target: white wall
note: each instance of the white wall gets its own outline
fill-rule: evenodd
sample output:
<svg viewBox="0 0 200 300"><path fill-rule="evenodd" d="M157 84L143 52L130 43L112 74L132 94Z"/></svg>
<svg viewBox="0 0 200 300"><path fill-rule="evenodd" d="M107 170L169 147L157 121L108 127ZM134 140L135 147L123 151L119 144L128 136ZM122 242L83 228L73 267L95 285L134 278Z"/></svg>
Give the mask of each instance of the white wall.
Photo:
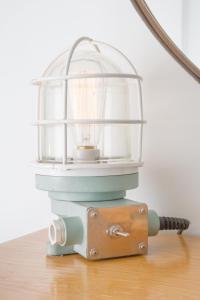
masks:
<svg viewBox="0 0 200 300"><path fill-rule="evenodd" d="M169 0L165 1L155 0L146 0L146 2L150 9L153 14L166 32L172 40L176 42L176 44L180 47L182 47L182 22L183 2L184 0ZM193 1L195 0L190 0Z"/></svg>
<svg viewBox="0 0 200 300"><path fill-rule="evenodd" d="M199 94L200 87L168 54L153 37L128 1L114 0L87 0L83 1L75 0L36 0L32 1L20 0L1 0L0 5L0 35L1 39L0 56L0 91L1 107L0 111L1 159L0 235L0 241L4 241L38 229L47 226L50 219L50 203L46 192L37 191L34 186L34 176L30 164L34 156L33 130L29 125L35 119L37 91L30 84L30 80L41 73L51 60L79 36L86 35L108 42L118 47L130 57L137 67L139 72L144 78L143 86L144 94L144 106L145 118L149 121L145 128L144 145L144 158L145 164L140 173L140 187L136 190L129 193L134 199L147 202L151 207L157 209L162 214L188 217L192 222L190 232L194 234L200 234L200 223L199 219L200 201L199 175L200 171L200 141L199 134L200 122L199 118L200 104Z"/></svg>
<svg viewBox="0 0 200 300"><path fill-rule="evenodd" d="M183 2L183 24L182 28L183 34L183 50L196 65L200 66L200 20L199 16L200 8L200 1L198 0L182 0Z"/></svg>
<svg viewBox="0 0 200 300"><path fill-rule="evenodd" d="M147 3L153 14L166 32L169 36L190 59L198 66L200 66L200 38L199 40L200 32L200 20L199 16L200 8L200 0L170 0L166 1L154 0L146 0Z"/></svg>

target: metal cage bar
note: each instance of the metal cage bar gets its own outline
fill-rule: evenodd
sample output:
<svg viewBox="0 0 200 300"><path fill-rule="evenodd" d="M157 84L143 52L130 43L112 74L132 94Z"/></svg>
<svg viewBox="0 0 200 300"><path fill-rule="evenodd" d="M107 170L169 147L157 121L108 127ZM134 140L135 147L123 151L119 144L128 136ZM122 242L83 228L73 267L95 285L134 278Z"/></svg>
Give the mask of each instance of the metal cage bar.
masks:
<svg viewBox="0 0 200 300"><path fill-rule="evenodd" d="M42 77L34 79L33 79L32 83L36 85L40 84L41 82L45 82L63 80L65 81L79 79L100 78L121 78L136 79L143 80L141 79L143 78L138 75L131 74L127 73L93 73L91 74L77 74L65 76L53 77Z"/></svg>
<svg viewBox="0 0 200 300"><path fill-rule="evenodd" d="M41 120L34 123L33 125L39 126L48 125L52 125L71 124L94 124L98 125L115 124L129 125L138 124L142 124L147 123L143 120L130 120L124 119L126 120L114 119L69 119L65 120Z"/></svg>

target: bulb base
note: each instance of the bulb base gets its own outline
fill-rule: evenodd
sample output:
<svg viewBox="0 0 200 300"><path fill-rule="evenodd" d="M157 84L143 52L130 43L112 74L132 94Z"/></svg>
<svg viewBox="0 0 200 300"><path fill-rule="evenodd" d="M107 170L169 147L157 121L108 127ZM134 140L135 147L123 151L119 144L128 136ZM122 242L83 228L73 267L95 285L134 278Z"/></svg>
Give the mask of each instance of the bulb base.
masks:
<svg viewBox="0 0 200 300"><path fill-rule="evenodd" d="M94 147L92 146L79 146L76 151L74 157L76 161L85 162L93 162L99 159L100 155L100 151Z"/></svg>

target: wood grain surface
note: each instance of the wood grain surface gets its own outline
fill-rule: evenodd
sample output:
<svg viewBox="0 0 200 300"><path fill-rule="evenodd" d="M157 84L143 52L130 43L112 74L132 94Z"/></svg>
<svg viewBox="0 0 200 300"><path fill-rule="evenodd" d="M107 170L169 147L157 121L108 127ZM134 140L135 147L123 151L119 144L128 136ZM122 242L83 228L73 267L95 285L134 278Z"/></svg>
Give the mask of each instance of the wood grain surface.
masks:
<svg viewBox="0 0 200 300"><path fill-rule="evenodd" d="M149 254L145 256L139 256L99 261L88 261L76 254L60 257L46 257L46 247L45 243L47 236L46 229L0 245L0 300L30 299L69 299L86 300L107 299L105 300L118 299L122 300L131 299L173 299L177 300L181 299L200 299L200 237L169 235L160 235L149 239Z"/></svg>

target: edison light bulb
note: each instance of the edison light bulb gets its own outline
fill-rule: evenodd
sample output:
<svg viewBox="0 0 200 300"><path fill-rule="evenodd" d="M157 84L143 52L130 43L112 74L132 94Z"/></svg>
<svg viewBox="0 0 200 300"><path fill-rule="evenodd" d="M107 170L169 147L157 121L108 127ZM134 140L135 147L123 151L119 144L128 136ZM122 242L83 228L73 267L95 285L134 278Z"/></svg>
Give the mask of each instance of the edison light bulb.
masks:
<svg viewBox="0 0 200 300"><path fill-rule="evenodd" d="M104 79L100 78L83 78L76 80L71 79L68 84L69 84L68 94L69 104L69 114L71 119L79 121L80 119L80 123L71 125L70 128L73 139L75 145L75 149L73 157L75 160L88 161L93 161L99 159L100 154L98 147L99 142L102 131L102 125L93 124L95 120L103 119L104 115L105 92L104 83ZM87 120L87 124L83 122Z"/></svg>

